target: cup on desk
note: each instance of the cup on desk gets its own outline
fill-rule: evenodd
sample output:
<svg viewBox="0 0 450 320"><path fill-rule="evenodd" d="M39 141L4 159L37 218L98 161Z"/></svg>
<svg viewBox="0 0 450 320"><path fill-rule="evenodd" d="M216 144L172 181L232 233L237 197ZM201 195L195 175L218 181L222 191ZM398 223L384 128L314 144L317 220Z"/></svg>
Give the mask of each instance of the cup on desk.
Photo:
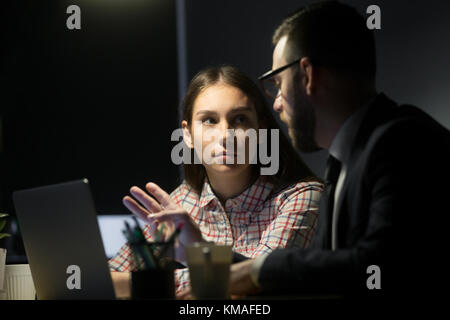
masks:
<svg viewBox="0 0 450 320"><path fill-rule="evenodd" d="M30 269L29 264L16 264L12 265L5 265L5 276L6 300L35 300L36 293Z"/></svg>
<svg viewBox="0 0 450 320"><path fill-rule="evenodd" d="M186 248L186 256L189 270L192 292L193 296L197 299L229 299L229 283L230 267L232 260L232 246L217 245L213 243L202 242L196 243Z"/></svg>

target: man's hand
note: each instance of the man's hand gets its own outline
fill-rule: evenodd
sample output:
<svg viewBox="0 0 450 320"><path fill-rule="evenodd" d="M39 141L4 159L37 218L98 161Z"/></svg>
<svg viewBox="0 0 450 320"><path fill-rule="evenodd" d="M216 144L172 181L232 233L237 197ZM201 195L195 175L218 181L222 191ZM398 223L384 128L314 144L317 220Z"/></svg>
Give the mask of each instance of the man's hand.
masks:
<svg viewBox="0 0 450 320"><path fill-rule="evenodd" d="M256 293L260 292L260 289L256 287L251 278L251 272L254 259L251 259L231 265L230 276L230 293L233 298L236 298L248 295L256 294Z"/></svg>

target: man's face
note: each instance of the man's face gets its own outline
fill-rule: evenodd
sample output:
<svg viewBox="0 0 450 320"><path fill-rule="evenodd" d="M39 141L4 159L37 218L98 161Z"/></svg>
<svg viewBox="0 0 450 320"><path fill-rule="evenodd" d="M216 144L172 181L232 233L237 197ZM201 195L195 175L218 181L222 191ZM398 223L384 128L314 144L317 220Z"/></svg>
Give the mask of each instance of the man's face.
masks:
<svg viewBox="0 0 450 320"><path fill-rule="evenodd" d="M280 114L280 119L291 128L294 115L294 103L292 91L295 89L292 86L292 81L289 81L292 76L292 70L293 70L299 67L295 65L283 71L274 76L274 80L280 89L276 98L275 98L273 106L274 110ZM272 70L275 70L288 64L288 62L284 56L283 52L286 44L286 37L283 37L274 48Z"/></svg>
<svg viewBox="0 0 450 320"><path fill-rule="evenodd" d="M309 99L306 94L305 88L302 84L303 75L300 69L300 61L299 64L291 67L279 73L275 77L275 81L279 86L280 90L274 102L273 107L276 112L280 113L280 119L288 125L289 134L294 145L297 149L303 152L312 152L320 149L317 145L315 140L314 133L316 121L315 116L314 109ZM282 37L275 47L273 55L273 63L272 70L282 67L291 62L286 60L284 53L287 41L287 37Z"/></svg>

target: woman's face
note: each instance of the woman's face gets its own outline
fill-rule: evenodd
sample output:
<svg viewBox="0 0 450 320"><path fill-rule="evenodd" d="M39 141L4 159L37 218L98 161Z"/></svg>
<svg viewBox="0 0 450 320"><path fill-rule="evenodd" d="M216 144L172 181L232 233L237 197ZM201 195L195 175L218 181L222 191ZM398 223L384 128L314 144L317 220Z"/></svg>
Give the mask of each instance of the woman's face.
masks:
<svg viewBox="0 0 450 320"><path fill-rule="evenodd" d="M251 100L238 88L223 83L219 83L208 87L199 93L194 103L192 117L191 127L187 128L191 137L191 147L193 147L198 157L202 156L202 162L209 176L212 174L225 173L235 175L239 175L247 170L251 170L248 158L248 139L243 132L249 129L258 129L258 117L254 106ZM245 164L237 164L237 145L245 146ZM234 138L227 130L234 129ZM184 121L183 127L186 129L187 123Z"/></svg>

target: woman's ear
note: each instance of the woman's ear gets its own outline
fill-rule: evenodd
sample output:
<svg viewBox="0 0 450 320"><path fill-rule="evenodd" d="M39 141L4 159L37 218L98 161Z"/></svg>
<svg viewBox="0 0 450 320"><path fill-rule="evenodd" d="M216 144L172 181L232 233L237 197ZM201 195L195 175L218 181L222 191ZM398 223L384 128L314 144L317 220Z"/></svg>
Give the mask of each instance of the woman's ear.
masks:
<svg viewBox="0 0 450 320"><path fill-rule="evenodd" d="M181 124L182 125L183 135L183 139L187 146L192 149L193 147L193 143L192 138L188 124L186 120L183 120Z"/></svg>
<svg viewBox="0 0 450 320"><path fill-rule="evenodd" d="M316 69L312 64L309 58L305 57L303 57L300 61L300 68L302 72L304 75L302 83L305 88L306 93L307 95L311 95L315 89L316 83L316 77L315 73Z"/></svg>

